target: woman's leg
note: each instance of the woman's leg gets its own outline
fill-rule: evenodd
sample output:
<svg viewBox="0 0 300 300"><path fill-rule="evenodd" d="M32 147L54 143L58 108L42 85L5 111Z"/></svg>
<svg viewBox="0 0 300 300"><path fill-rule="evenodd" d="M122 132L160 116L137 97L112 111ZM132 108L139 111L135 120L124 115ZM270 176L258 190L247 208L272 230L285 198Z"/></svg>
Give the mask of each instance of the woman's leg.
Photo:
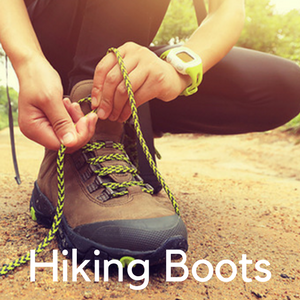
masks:
<svg viewBox="0 0 300 300"><path fill-rule="evenodd" d="M142 1L136 0L127 1L121 0L108 1L102 0L37 0L29 5L28 10L36 33L42 47L44 53L53 66L59 73L63 82L65 93L69 93L72 87L78 82L87 79L92 79L96 65L106 53L110 47L118 47L128 41L132 41L144 46L148 47L155 35L163 18L169 4L169 0L146 0Z"/></svg>
<svg viewBox="0 0 300 300"><path fill-rule="evenodd" d="M109 48L113 47L117 48L127 42L131 41L143 46L148 47L155 36L169 4L169 0L132 0L128 1L120 0L109 1L97 0L88 0L86 7L76 51L74 58L74 66L70 74L70 86L72 87L78 82L85 79L91 79L97 64L106 53Z"/></svg>
<svg viewBox="0 0 300 300"><path fill-rule="evenodd" d="M85 8L86 0L35 0L28 5L28 12L30 17L35 31L43 51L47 59L58 72L62 80L65 94L69 94L69 80L68 75L73 67L73 59L75 54Z"/></svg>
<svg viewBox="0 0 300 300"><path fill-rule="evenodd" d="M164 132L181 133L236 134L257 131L265 131L282 125L297 115L300 111L300 69L294 62L271 55L251 50L239 48L233 48L226 57L206 73L197 93L188 97L179 97L175 100L168 103L156 100L150 102L153 127L155 132L159 134Z"/></svg>

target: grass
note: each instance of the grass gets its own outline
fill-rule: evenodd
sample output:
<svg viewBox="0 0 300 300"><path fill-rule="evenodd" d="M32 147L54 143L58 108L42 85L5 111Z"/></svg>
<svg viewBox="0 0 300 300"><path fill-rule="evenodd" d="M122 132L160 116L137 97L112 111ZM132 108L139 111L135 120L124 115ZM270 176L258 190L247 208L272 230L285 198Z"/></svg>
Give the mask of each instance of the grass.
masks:
<svg viewBox="0 0 300 300"><path fill-rule="evenodd" d="M300 134L300 115L299 113L296 117L281 127L283 130L284 131L288 131L293 134L298 135Z"/></svg>

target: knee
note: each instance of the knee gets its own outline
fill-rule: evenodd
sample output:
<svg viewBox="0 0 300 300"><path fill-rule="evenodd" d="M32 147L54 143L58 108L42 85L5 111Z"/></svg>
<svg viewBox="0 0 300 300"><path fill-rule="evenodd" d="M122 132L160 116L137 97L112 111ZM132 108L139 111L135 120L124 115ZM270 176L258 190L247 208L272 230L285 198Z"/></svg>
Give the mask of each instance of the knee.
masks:
<svg viewBox="0 0 300 300"><path fill-rule="evenodd" d="M273 104L273 108L270 112L270 115L274 117L274 122L273 127L277 127L284 124L292 119L297 116L300 112L300 67L295 63L291 61L285 59L281 59L281 63L275 70L278 71L273 73L270 79L272 83L270 93L271 93L270 97Z"/></svg>

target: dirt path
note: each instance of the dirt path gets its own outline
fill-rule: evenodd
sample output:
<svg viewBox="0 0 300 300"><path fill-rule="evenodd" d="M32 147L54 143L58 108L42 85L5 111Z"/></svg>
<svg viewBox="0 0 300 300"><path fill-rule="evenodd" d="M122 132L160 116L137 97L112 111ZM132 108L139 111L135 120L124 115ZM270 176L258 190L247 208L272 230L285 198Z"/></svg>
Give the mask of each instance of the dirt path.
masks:
<svg viewBox="0 0 300 300"><path fill-rule="evenodd" d="M30 270L29 265L19 268L19 272L12 273L7 278L0 280L0 299L178 299L300 299L300 146L296 144L297 138L277 131L236 136L201 136L189 135L167 136L156 141L156 145L164 159L158 163L161 172L179 200L182 215L189 232L189 249L187 256L188 278L182 282L166 282L166 266L151 269L149 283L145 289L138 291L131 290L128 284L141 285L125 274L123 282L119 282L116 275L111 277L108 282L104 282L100 274L100 282L86 282L79 274L77 282L63 282L61 264L59 267L58 282L53 282L51 268L41 268L36 271L36 282L30 282ZM25 138L17 131L16 135L19 164L23 182L21 186L16 186L10 154L8 130L0 131L0 207L2 211L0 218L0 263L6 263L27 251L34 248L47 232L32 221L29 216L28 205L32 188L43 153L43 149ZM212 264L213 268L222 260L231 260L237 267L237 276L230 282L223 282L215 275L205 283L197 281L192 274L192 265L203 258ZM271 266L260 265L273 276L266 282L259 282L256 278L263 278L267 275L254 265L261 260L267 260ZM51 247L40 256L45 261L50 263L56 244L52 242ZM226 263L221 269L221 275L225 278L232 274L232 268ZM205 278L209 270L203 263L197 270L198 277ZM253 263L243 267L239 263L244 253ZM183 276L183 269L172 269L172 276ZM86 270L87 275L93 279L93 272ZM242 268L247 269L247 275L242 275ZM59 263L63 260L63 255L59 254ZM244 282L248 278L253 282Z"/></svg>

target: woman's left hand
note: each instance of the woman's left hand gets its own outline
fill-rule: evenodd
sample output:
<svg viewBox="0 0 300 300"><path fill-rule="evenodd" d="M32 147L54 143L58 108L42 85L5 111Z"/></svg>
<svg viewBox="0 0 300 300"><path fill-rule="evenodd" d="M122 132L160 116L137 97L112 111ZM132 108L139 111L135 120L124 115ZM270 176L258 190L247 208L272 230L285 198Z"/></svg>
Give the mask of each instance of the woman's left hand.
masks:
<svg viewBox="0 0 300 300"><path fill-rule="evenodd" d="M190 76L179 74L172 65L159 58L151 51L147 48L136 44L132 42L128 42L120 47L118 49L122 57L130 79L135 97L137 107L142 104L154 98L157 98L166 102L175 99L191 82ZM126 87L116 57L114 53L108 53L98 64L95 70L93 87L92 92L92 109L98 108L98 117L101 119L108 119L112 121L124 122L129 118L131 111Z"/></svg>

